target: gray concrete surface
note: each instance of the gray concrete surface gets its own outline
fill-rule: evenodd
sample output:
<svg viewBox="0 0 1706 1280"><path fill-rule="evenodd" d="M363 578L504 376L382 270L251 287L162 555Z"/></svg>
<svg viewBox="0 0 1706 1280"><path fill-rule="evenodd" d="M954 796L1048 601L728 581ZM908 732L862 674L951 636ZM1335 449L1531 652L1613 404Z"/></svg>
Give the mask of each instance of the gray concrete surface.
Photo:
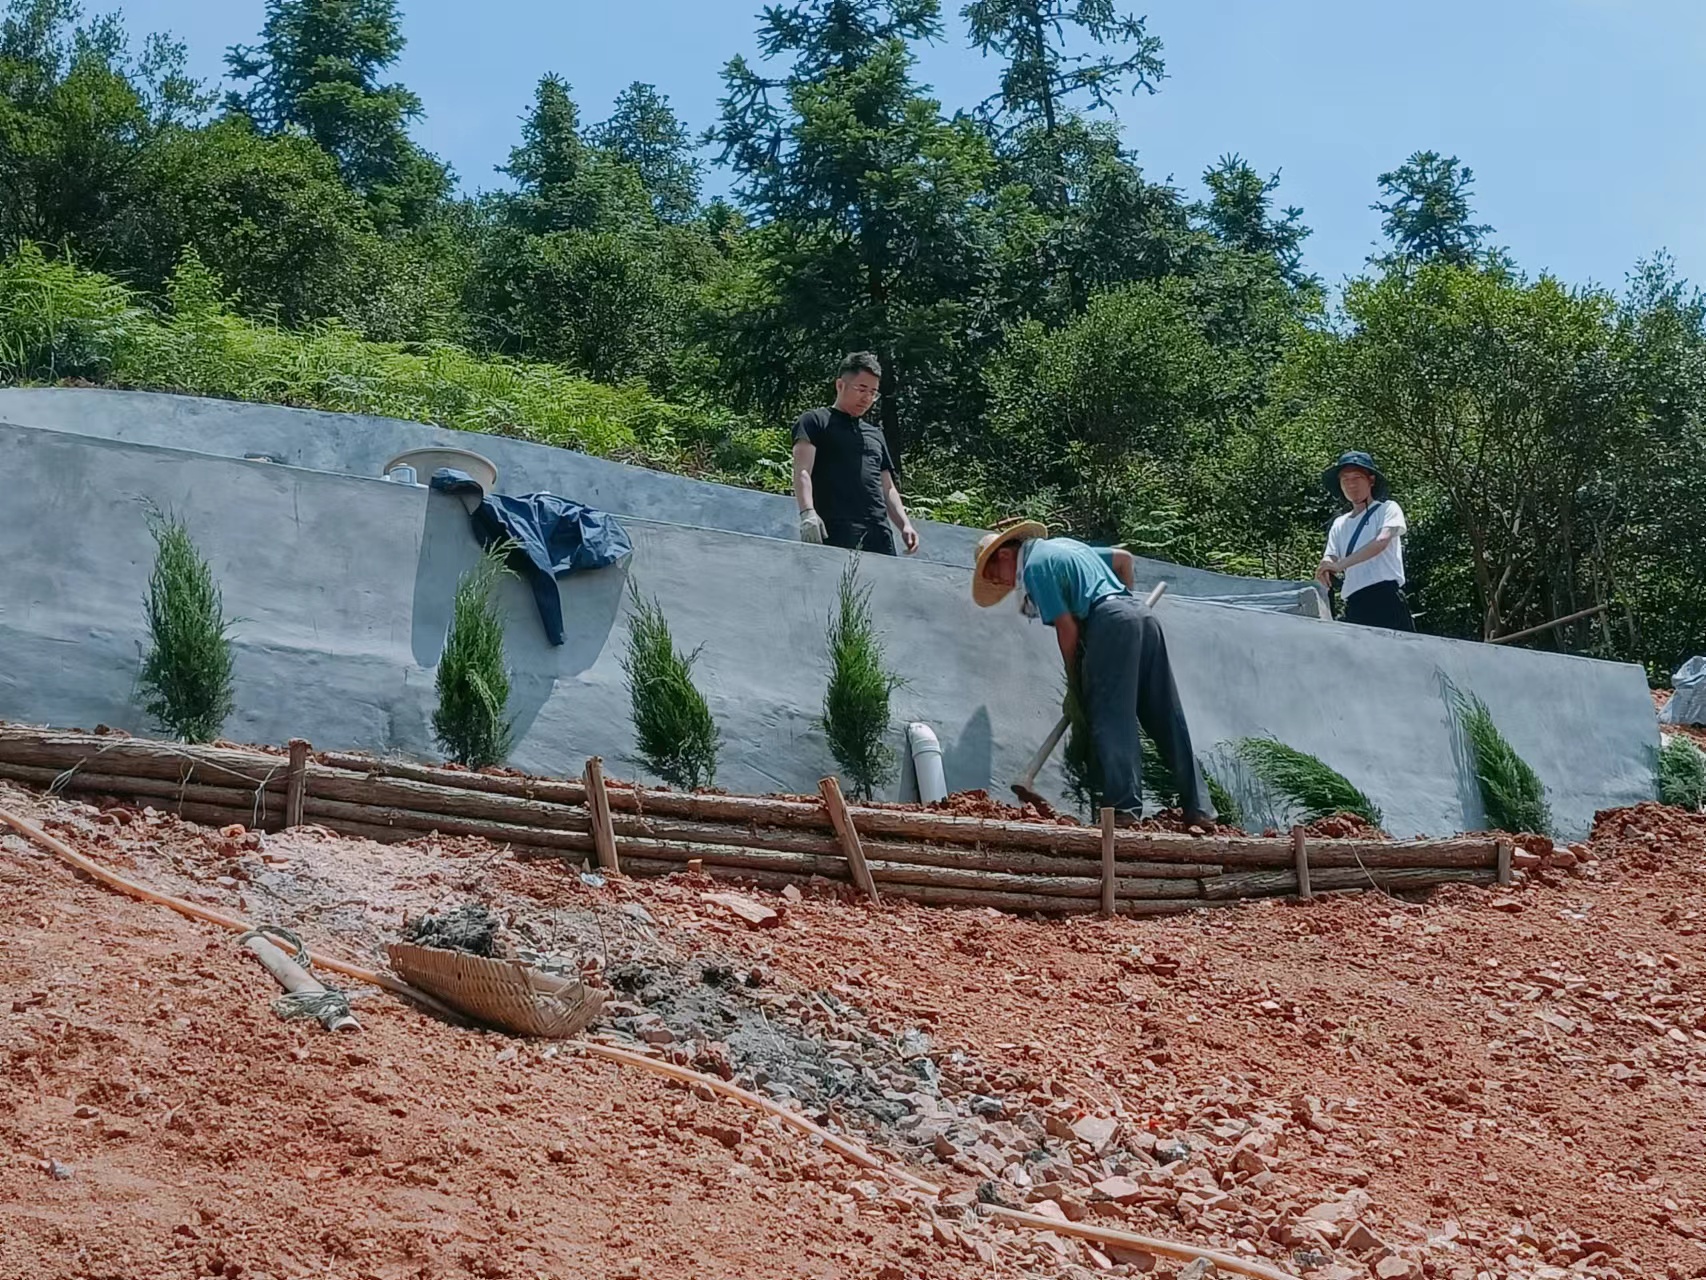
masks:
<svg viewBox="0 0 1706 1280"><path fill-rule="evenodd" d="M147 392L52 387L0 389L0 422L240 458L253 453L266 454L285 465L376 478L390 459L408 449L439 445L470 449L491 459L500 471L499 491L514 494L548 491L621 515L795 541L798 514L792 498L670 475L520 439L450 430L396 419ZM1280 594L1267 606L1313 614L1317 601L1307 583L1241 577L1145 559L1137 576L1146 588L1165 577L1173 594L1222 597ZM920 560L969 567L983 531L922 520Z"/></svg>
<svg viewBox="0 0 1706 1280"><path fill-rule="evenodd" d="M148 499L184 517L218 576L236 626L238 708L225 729L229 737L275 743L303 735L319 746L432 756L433 669L444 640L456 577L478 554L457 501L385 482L16 426L0 426L0 468L9 479L0 540L0 719L148 731L134 688L145 637L142 604L153 553L143 502ZM1201 752L1238 736L1272 734L1335 765L1379 802L1394 833L1445 832L1480 825L1479 806L1448 711L1444 679L1482 695L1506 734L1549 786L1563 835L1582 835L1596 809L1652 797L1658 724L1641 671L1632 666L1361 629L1173 597L1161 606L1182 695ZM518 582L504 588L519 740L513 763L542 773L573 773L594 752L628 773L631 733L619 658L628 591L660 595L680 645L703 648L698 673L725 739L719 783L735 791L809 790L832 765L816 724L825 681L822 636L844 554L782 540L629 519L636 554L624 566L569 578L562 586L570 642L558 650L546 645L531 598ZM963 568L866 556L862 566L893 664L909 683L894 699L896 746L908 719L929 721L942 739L949 786L1004 790L1056 717L1062 681L1051 633L1009 608L975 609ZM1043 779L1059 795L1059 774Z"/></svg>

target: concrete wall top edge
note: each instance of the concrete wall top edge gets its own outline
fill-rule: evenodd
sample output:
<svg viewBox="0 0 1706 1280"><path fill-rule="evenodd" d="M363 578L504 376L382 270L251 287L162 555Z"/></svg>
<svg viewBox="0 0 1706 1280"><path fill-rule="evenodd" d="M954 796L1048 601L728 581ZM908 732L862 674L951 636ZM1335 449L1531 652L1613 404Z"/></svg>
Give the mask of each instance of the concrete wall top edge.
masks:
<svg viewBox="0 0 1706 1280"><path fill-rule="evenodd" d="M377 477L386 461L409 448L445 445L481 452L500 468L500 488L506 492L551 491L622 515L786 540L797 539L797 515L791 497L662 473L516 437L469 432L393 418L167 393L96 388L0 387L0 420L20 425L232 458L267 452L286 465L337 474ZM1197 596L1264 595L1303 591L1310 583L1246 577L1142 558L1138 576L1145 584L1167 579L1174 594ZM984 530L920 520L920 560L969 567Z"/></svg>

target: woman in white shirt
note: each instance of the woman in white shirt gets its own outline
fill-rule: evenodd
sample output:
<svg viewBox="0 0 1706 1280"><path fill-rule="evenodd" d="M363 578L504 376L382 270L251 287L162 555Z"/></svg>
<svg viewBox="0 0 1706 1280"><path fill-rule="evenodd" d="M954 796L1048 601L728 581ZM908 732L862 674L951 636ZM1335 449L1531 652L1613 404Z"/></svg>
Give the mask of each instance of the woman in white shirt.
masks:
<svg viewBox="0 0 1706 1280"><path fill-rule="evenodd" d="M1344 622L1407 631L1416 630L1402 590L1405 579L1402 554L1402 536L1408 529L1401 507L1389 498L1387 482L1368 453L1355 450L1344 454L1322 474L1328 492L1345 497L1352 509L1336 518L1329 531L1325 553L1315 577L1325 591L1334 576L1343 575Z"/></svg>

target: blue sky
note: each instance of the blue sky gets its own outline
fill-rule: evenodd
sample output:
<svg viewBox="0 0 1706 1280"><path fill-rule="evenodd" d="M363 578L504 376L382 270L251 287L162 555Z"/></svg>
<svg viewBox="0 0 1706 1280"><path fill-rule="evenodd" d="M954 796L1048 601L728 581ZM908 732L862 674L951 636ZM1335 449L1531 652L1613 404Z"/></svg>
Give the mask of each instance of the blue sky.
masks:
<svg viewBox="0 0 1706 1280"><path fill-rule="evenodd" d="M1131 6L1164 41L1168 75L1158 94L1122 100L1118 114L1150 177L1171 177L1196 195L1201 171L1223 153L1238 152L1263 172L1282 171L1281 200L1302 206L1314 234L1306 245L1306 263L1332 285L1357 271L1379 236L1375 176L1423 147L1456 154L1475 170L1477 210L1525 270L1618 287L1637 258L1667 247L1687 277L1706 285L1706 11L1700 0L1436 0L1424 6L1379 0L1154 0ZM655 83L696 130L714 120L721 64L735 52L753 52L756 0L401 0L409 46L395 74L426 103L416 138L455 167L467 189L493 186L539 75L553 70L570 80L587 121L603 118L615 93L634 79ZM187 41L195 73L217 79L227 44L253 40L263 20L263 0L132 0L122 6L131 31L168 30ZM992 90L997 68L966 48L958 0L945 0L947 39L921 51L919 74L950 109L978 102ZM726 186L727 177L713 170L711 188Z"/></svg>

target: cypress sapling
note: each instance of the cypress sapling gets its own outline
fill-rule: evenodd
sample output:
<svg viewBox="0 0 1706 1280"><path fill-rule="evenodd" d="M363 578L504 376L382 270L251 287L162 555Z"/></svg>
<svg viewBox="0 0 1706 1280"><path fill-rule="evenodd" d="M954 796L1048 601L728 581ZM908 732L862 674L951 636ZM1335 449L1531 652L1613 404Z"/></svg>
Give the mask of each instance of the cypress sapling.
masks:
<svg viewBox="0 0 1706 1280"><path fill-rule="evenodd" d="M886 740L890 725L890 695L905 682L885 668L882 647L869 601L870 588L858 586L856 557L852 557L839 582L837 608L830 614L826 635L830 671L821 724L833 756L858 798L867 800L896 774L896 753Z"/></svg>
<svg viewBox="0 0 1706 1280"><path fill-rule="evenodd" d="M1706 810L1706 754L1686 736L1677 734L1668 737L1660 751L1658 777L1658 789L1661 802L1693 811Z"/></svg>
<svg viewBox="0 0 1706 1280"><path fill-rule="evenodd" d="M436 676L438 706L431 720L437 741L453 761L475 769L503 762L512 746L513 724L506 716L511 682L505 665L503 616L495 597L499 579L509 571L503 566L508 546L497 546L487 551L476 566L463 574L457 585L452 623Z"/></svg>
<svg viewBox="0 0 1706 1280"><path fill-rule="evenodd" d="M622 661L630 695L639 764L669 784L688 789L708 786L714 781L719 747L718 732L704 696L692 682L692 670L700 650L684 655L676 648L659 600L637 599L628 621L627 651Z"/></svg>
<svg viewBox="0 0 1706 1280"><path fill-rule="evenodd" d="M229 633L231 622L223 613L222 592L181 520L150 506L147 519L157 550L145 605L150 645L139 672L144 710L181 741L204 742L214 739L233 708L233 653Z"/></svg>
<svg viewBox="0 0 1706 1280"><path fill-rule="evenodd" d="M1471 750L1476 777L1488 825L1494 829L1515 834L1548 834L1553 821L1542 783L1531 767L1514 750L1495 724L1486 705L1478 696L1454 691L1455 710Z"/></svg>

